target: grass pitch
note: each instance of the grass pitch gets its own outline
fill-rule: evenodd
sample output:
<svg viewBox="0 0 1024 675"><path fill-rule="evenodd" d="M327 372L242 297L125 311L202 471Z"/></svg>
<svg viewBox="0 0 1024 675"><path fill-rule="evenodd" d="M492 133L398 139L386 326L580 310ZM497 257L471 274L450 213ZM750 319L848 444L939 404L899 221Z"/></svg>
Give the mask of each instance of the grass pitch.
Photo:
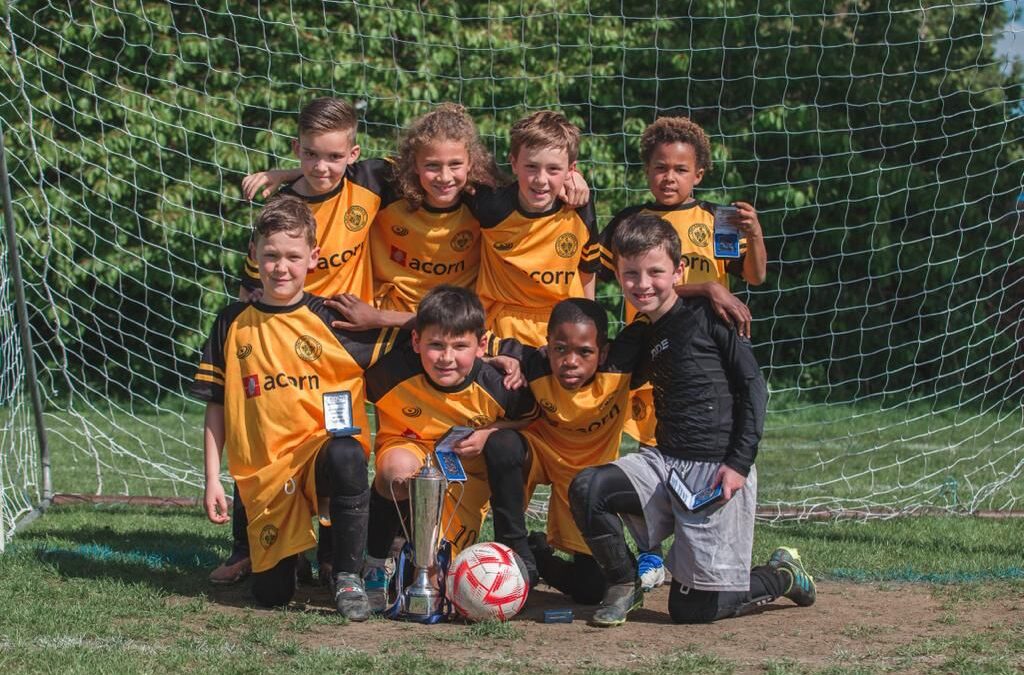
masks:
<svg viewBox="0 0 1024 675"><path fill-rule="evenodd" d="M895 636L865 612L835 628L836 639L854 645L901 638L890 645L854 655L836 649L809 661L798 645L804 634L808 650L826 636L791 630L783 651L770 649L772 640L759 625L784 627L789 616L815 625L828 619L842 597L824 596L815 607L720 622L709 629L664 625L664 607L652 604L622 629L602 630L580 627L576 638L530 621L421 629L379 620L351 627L321 606L272 611L254 608L244 587L229 596L206 584L206 572L228 552L229 531L209 524L197 509L108 506L57 507L19 533L0 560L0 667L5 672L356 672L438 673L555 672L853 673L890 671L1011 673L1024 665L1024 621L1018 610L1024 602L1024 578L1017 542L1024 540L1024 521L944 517L861 522L759 524L753 558L763 561L777 545L796 546L821 584L840 584L893 595L901 588L926 589L941 636ZM548 659L556 644L571 639L612 641L618 661L604 664L583 646L573 664ZM1011 598L1018 614L980 628L964 620L986 604ZM763 657L737 656L729 647L732 641L768 640ZM668 647L631 635L634 626L668 638ZM704 630L717 630L723 639L689 645ZM890 601L877 611L898 615L902 610ZM576 607L578 620L587 611Z"/></svg>

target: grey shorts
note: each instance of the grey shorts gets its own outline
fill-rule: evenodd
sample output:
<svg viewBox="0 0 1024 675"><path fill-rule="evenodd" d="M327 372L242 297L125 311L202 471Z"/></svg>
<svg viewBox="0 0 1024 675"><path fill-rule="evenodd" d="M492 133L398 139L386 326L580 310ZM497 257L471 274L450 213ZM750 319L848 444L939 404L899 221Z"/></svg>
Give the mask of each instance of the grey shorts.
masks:
<svg viewBox="0 0 1024 675"><path fill-rule="evenodd" d="M714 477L720 465L716 463L688 461L662 455L656 448L641 446L638 452L626 455L613 463L625 473L639 496L643 509L643 518L624 514L624 520L641 550L652 549L674 533L674 541L664 562L674 579L684 586L700 590L717 591L747 591L749 586L757 486L756 468L752 466L745 485L727 502L721 502L694 513L687 510L670 493L666 485L669 469L674 467L682 476L688 487L695 492L708 484Z"/></svg>

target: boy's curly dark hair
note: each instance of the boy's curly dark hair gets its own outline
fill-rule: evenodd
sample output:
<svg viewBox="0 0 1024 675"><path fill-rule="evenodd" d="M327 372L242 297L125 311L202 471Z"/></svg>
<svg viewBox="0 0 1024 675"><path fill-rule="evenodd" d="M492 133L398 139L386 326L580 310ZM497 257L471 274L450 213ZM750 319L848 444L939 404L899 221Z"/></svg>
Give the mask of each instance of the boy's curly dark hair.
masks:
<svg viewBox="0 0 1024 675"><path fill-rule="evenodd" d="M661 144L669 144L677 142L691 144L695 150L698 169L703 169L707 174L711 169L711 153L710 142L707 135L700 125L686 117L661 117L646 127L641 136L640 145L643 164L647 166L656 147Z"/></svg>

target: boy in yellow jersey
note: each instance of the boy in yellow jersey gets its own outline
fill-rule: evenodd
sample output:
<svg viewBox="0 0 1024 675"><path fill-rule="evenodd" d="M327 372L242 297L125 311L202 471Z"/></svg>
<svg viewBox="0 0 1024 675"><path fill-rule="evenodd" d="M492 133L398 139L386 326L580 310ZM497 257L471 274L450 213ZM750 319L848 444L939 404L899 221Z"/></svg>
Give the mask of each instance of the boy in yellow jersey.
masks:
<svg viewBox="0 0 1024 675"><path fill-rule="evenodd" d="M729 325L735 325L741 336L750 337L750 313L747 307L730 292L730 275L742 278L748 285L757 286L764 282L766 275L766 254L761 227L755 209L746 202L733 202L738 211L733 223L742 233L739 243L740 257L736 259L716 258L714 254L715 214L720 205L697 200L692 193L711 167L711 148L707 135L699 125L686 117L662 117L647 127L641 137L641 156L654 202L627 208L618 213L604 230L603 275L610 279L615 274L615 262L610 252L610 242L619 224L630 215L640 212L654 213L671 223L679 235L684 263L682 283L677 290L681 297L703 296L709 299L717 315ZM633 394L625 433L643 445L654 446L656 421L651 386L644 386ZM640 567L645 591L662 584L665 577L660 557L656 552L641 555ZM636 310L628 303L624 303L627 323L635 316Z"/></svg>
<svg viewBox="0 0 1024 675"><path fill-rule="evenodd" d="M406 344L398 345L366 372L367 397L376 404L378 424L375 446L375 476L370 498L370 515L365 578L374 611L385 609L388 571L386 561L393 540L400 530L399 512L408 513L408 478L418 471L437 440L454 426L473 427L475 431L455 447L463 462L469 480L450 488L443 513L443 534L457 550L475 543L490 494L482 452L489 448L503 448L511 432L507 427L531 413L535 405L527 390L509 390L504 383L505 374L482 360L485 350L484 310L472 289L443 285L430 290L417 307L415 326Z"/></svg>
<svg viewBox="0 0 1024 675"><path fill-rule="evenodd" d="M317 221L317 241L320 251L314 270L307 276L306 288L307 292L326 297L348 292L366 300L372 297L372 276L367 240L370 224L376 215L392 169L387 160L375 159L358 162L360 148L356 142L357 116L351 105L337 98L321 97L311 101L300 111L298 119L298 137L291 145L300 162L299 170L270 171L249 175L243 181L243 193L251 200L262 188L264 197L280 179L293 180L281 189L279 193L297 196L306 201ZM249 257L240 282L248 294L260 287L256 262ZM250 298L243 292L243 301Z"/></svg>
<svg viewBox="0 0 1024 675"><path fill-rule="evenodd" d="M575 209L564 205L558 196L575 165L579 146L579 130L558 112L540 111L517 122L510 131L510 159L517 182L496 191L479 190L470 203L481 227L481 266L476 289L487 312L488 327L501 338L515 338L528 345L539 346L545 343L547 318L553 304L569 297L594 297L595 273L600 269L601 247L598 239L594 211L591 203Z"/></svg>
<svg viewBox="0 0 1024 675"><path fill-rule="evenodd" d="M300 161L300 169L271 171L249 175L243 181L243 193L251 200L262 189L265 198L282 179L292 181L280 190L280 194L299 197L306 202L316 219L316 238L319 254L315 268L306 276L305 291L323 296L352 292L369 300L372 296L372 281L367 239L370 223L376 215L391 167L384 159L357 162L360 152L356 139L357 116L350 104L337 98L323 97L311 100L298 115L298 138L293 141L293 150ZM247 576L251 565L244 535L245 512L236 498L233 519L234 538L233 551L227 560L209 574L212 583L233 583ZM258 300L261 291L257 262L249 255L241 277L240 300ZM321 564L328 562L322 555Z"/></svg>
<svg viewBox="0 0 1024 675"><path fill-rule="evenodd" d="M580 470L617 459L623 424L627 417L631 376L646 334L647 322L639 322L626 328L613 343L608 343L606 311L593 300L575 297L559 302L550 314L546 349L523 348L513 341L503 341L502 352L521 359L523 374L537 403L540 417L520 432L523 441L514 448L515 452L485 453L492 494L491 499L496 540L515 549L528 561L531 555L543 580L583 604L595 604L602 598L605 586L601 573L573 519L568 500L568 486ZM540 484L552 485L547 518L547 533L533 533L527 538L524 515L525 499ZM551 546L573 555L571 562L554 555ZM523 492L524 476L527 489Z"/></svg>
<svg viewBox="0 0 1024 675"><path fill-rule="evenodd" d="M303 200L283 195L269 202L255 223L250 255L257 264L263 293L256 303L232 303L216 319L190 390L194 396L207 402L204 430L206 489L204 503L209 520L218 524L229 521L225 494L219 479L222 452L226 446L228 467L248 514L247 537L252 559L254 597L263 605L287 605L294 593L297 556L316 543L310 519L317 513L317 497L328 498L333 540L333 586L337 611L356 622L369 617L369 607L360 576L368 517L369 493L367 466L369 448L362 375L378 353L378 332L355 333L330 328L336 316L326 308L322 299L304 292L306 275L317 266L316 222ZM334 437L325 429L325 401L345 395L350 396L352 425L361 431Z"/></svg>

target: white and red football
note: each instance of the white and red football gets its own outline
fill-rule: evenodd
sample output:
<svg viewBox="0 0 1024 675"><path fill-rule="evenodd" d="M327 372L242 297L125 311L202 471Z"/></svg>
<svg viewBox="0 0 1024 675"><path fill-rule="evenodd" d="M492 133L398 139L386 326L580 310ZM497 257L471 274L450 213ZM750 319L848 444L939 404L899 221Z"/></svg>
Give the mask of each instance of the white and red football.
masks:
<svg viewBox="0 0 1024 675"><path fill-rule="evenodd" d="M487 542L473 545L462 551L456 558L449 571L447 583L448 597L459 614L473 622L492 618L504 621L516 615L525 604L529 589L528 579L523 562L508 546L495 542Z"/></svg>

